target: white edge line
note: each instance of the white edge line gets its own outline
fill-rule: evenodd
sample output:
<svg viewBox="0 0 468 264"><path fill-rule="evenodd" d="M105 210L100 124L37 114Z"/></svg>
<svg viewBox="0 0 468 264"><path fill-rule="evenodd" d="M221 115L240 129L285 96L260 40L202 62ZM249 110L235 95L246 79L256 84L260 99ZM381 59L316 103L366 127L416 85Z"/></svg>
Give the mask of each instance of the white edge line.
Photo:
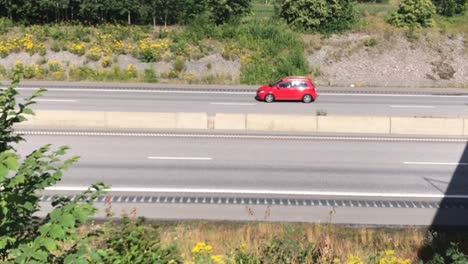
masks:
<svg viewBox="0 0 468 264"><path fill-rule="evenodd" d="M451 165L464 166L468 166L468 163L463 163L445 162L415 162L407 161L402 163L409 165Z"/></svg>
<svg viewBox="0 0 468 264"><path fill-rule="evenodd" d="M186 194L184 193L199 194L248 194L253 195L257 194L266 195L286 195L309 196L332 196L363 197L399 198L457 198L468 199L468 195L456 195L434 194L410 193L383 193L361 192L331 192L309 191L299 191L277 190L261 190L263 189L255 190L231 189L210 189L196 188L192 189L188 188L143 188L121 187L117 187L106 190L110 192L147 193L179 193ZM71 186L69 187L55 186L57 187L50 187L45 189L49 191L84 191L88 189L88 187Z"/></svg>
<svg viewBox="0 0 468 264"><path fill-rule="evenodd" d="M214 105L220 105L237 106L253 106L257 104L253 103L239 103L223 102L212 102L209 104Z"/></svg>
<svg viewBox="0 0 468 264"><path fill-rule="evenodd" d="M435 106L431 106L417 105L390 105L390 107L395 108L435 108Z"/></svg>
<svg viewBox="0 0 468 264"><path fill-rule="evenodd" d="M69 88L47 88L48 91L68 91L91 92L110 92L133 93L168 93L191 94L240 94L251 95L255 94L255 91L251 92L238 92L228 91L224 92L218 91L191 91L169 90L142 90L120 89L89 89ZM16 88L19 90L36 90L39 88Z"/></svg>
<svg viewBox="0 0 468 264"><path fill-rule="evenodd" d="M159 157L151 156L147 158L151 160L212 160L212 158L210 157Z"/></svg>
<svg viewBox="0 0 468 264"><path fill-rule="evenodd" d="M77 100L69 99L36 99L33 101L42 102L77 102Z"/></svg>

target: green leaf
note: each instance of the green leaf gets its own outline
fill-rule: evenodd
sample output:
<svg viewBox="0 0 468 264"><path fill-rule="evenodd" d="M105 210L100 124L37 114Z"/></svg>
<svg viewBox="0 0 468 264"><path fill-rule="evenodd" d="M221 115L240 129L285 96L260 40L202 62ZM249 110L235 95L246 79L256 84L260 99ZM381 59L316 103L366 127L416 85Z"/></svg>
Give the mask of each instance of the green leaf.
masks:
<svg viewBox="0 0 468 264"><path fill-rule="evenodd" d="M65 237L65 232L61 226L57 225L51 225L49 232L49 235L53 238L60 239L64 239Z"/></svg>
<svg viewBox="0 0 468 264"><path fill-rule="evenodd" d="M2 236L1 238L0 236L0 250L4 249L8 245L11 243L13 243L17 240L13 239L15 238Z"/></svg>
<svg viewBox="0 0 468 264"><path fill-rule="evenodd" d="M58 244L57 246L57 241L51 238L47 237L39 237L35 240L34 240L32 245L35 250L45 249L50 252L50 251L54 251L57 250Z"/></svg>
<svg viewBox="0 0 468 264"><path fill-rule="evenodd" d="M70 228L74 227L76 222L75 217L71 214L66 214L62 216L61 222L64 227L66 227Z"/></svg>
<svg viewBox="0 0 468 264"><path fill-rule="evenodd" d="M23 114L32 115L34 115L34 113L32 109L26 108L24 109L23 110Z"/></svg>
<svg viewBox="0 0 468 264"><path fill-rule="evenodd" d="M17 170L19 165L18 164L18 160L15 156L11 155L10 156L6 158L3 162L10 170Z"/></svg>
<svg viewBox="0 0 468 264"><path fill-rule="evenodd" d="M8 174L10 170L5 166L4 167L1 163L0 165L0 182L3 182L6 178L6 177Z"/></svg>

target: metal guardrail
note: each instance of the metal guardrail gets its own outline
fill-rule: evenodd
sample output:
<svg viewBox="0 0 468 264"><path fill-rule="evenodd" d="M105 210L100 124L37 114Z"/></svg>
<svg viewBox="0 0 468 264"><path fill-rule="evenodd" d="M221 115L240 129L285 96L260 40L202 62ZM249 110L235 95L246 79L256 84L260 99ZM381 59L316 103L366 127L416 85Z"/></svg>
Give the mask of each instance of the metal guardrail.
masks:
<svg viewBox="0 0 468 264"><path fill-rule="evenodd" d="M50 88L77 89L92 89L131 90L140 91L144 90L159 91L198 92L223 92L227 93L234 92L250 92L255 93L257 87L249 88L216 87L205 88L195 87L174 87L170 86L166 87L152 87L148 86L144 87L119 85L119 86L108 85L103 86L99 85L79 85L72 84L68 85L58 84L48 84L45 86ZM319 93L338 94L344 93L351 94L390 94L413 95L425 95L448 96L464 96L468 95L468 90L465 92L437 91L404 91L404 89L393 90L391 89L386 90L381 88L375 89L370 88L366 89L352 88L354 89L339 89L317 88ZM42 85L23 84L19 87L26 88L38 87Z"/></svg>
<svg viewBox="0 0 468 264"><path fill-rule="evenodd" d="M247 197L223 197L201 196L169 196L165 195L147 196L117 195L103 196L94 199L98 203L127 203L132 204L136 203L151 204L204 204L213 205L217 204L226 205L253 205L276 206L320 206L333 207L378 208L429 209L468 209L468 200L454 199L446 199L442 201L424 201L402 200L367 200L345 199L315 199L293 198L269 198ZM48 195L44 195L40 197L40 202L49 202L59 197L67 198L73 201L78 196L74 195L62 196Z"/></svg>

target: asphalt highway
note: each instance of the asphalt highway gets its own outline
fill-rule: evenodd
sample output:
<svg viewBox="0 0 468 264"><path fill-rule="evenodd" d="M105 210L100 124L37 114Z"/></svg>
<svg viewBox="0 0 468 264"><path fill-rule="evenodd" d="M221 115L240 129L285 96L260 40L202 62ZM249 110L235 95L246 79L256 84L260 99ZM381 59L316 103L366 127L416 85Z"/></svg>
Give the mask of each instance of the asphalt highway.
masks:
<svg viewBox="0 0 468 264"><path fill-rule="evenodd" d="M210 114L217 113L254 113L277 114L310 114L314 115L319 111L324 111L328 115L359 115L402 116L461 117L468 117L468 93L442 95L444 94L416 93L407 94L401 93L376 93L368 92L364 93L343 91L339 92L319 92L320 96L314 103L306 104L299 102L277 102L269 104L263 102L259 102L254 99L255 92L251 90L206 90L188 89L184 90L164 89L160 90L146 89L117 89L104 87L100 88L70 88L52 87L38 102L36 109L51 110L100 111L158 112L206 112ZM25 97L31 94L36 88L21 88L21 96Z"/></svg>
<svg viewBox="0 0 468 264"><path fill-rule="evenodd" d="M101 181L111 185L112 208L118 215L135 210L142 216L161 219L195 219L327 222L364 225L418 225L427 226L435 223L443 225L465 225L468 221L468 158L467 141L461 139L349 137L345 136L277 136L254 134L158 134L103 132L75 132L31 131L26 134L27 143L16 147L24 155L45 144L52 143L56 146L67 145L71 147L69 155L81 155L80 161L64 174L62 182L44 192L42 198L44 208L39 215L44 215L50 208L51 195L67 195L71 197L95 183ZM103 199L96 201L99 210L98 217L104 217L104 208L109 207Z"/></svg>
<svg viewBox="0 0 468 264"><path fill-rule="evenodd" d="M185 137L182 133L178 138L161 135L147 136L114 136L102 134L98 136L34 135L27 135L28 144L20 145L19 149L23 155L44 144L51 143L57 146L66 145L71 147L71 153L82 157L79 163L73 166L61 182L59 186L79 187L102 181L116 188L148 188L208 190L231 190L285 194L318 193L324 192L341 194L348 193L385 195L390 194L400 197L415 195L443 195L457 168L459 173L468 173L468 163L458 164L465 148L466 142L418 142L411 139L384 141L369 138L360 140L331 138L323 139L318 138L288 139L288 137L272 139L262 137L248 138L237 136L230 138L221 138L216 135L204 137ZM466 177L459 180L456 187L451 189L452 194L468 194L468 181Z"/></svg>

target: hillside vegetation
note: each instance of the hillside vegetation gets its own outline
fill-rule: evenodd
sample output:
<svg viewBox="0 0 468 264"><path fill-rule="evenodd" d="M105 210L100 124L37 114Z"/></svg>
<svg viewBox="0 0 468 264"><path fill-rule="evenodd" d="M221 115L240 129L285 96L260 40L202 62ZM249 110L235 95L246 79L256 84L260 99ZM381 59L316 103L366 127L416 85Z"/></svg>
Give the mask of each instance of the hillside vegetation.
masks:
<svg viewBox="0 0 468 264"><path fill-rule="evenodd" d="M41 80L102 81L134 81L188 83L258 84L265 83L286 75L309 75L319 80L322 85L345 85L354 84L358 86L381 85L405 86L405 80L409 80L407 86L465 86L468 81L468 35L468 12L433 8L432 12L441 9L440 13L427 16L421 25L408 18L405 10L399 17L400 1L364 1L347 7L348 12L343 21L335 19L334 9L318 11L315 20L303 19L308 13L293 14L296 7L289 4L314 2L320 0L288 1L231 1L227 4L221 1L122 1L119 5L104 1L99 5L91 5L92 1L74 1L74 6L66 5L50 8L44 5L26 10L10 7L0 0L8 8L0 9L0 52L0 78L8 79L15 68L22 70L25 78ZM443 16L443 12L449 12L451 16Z"/></svg>

